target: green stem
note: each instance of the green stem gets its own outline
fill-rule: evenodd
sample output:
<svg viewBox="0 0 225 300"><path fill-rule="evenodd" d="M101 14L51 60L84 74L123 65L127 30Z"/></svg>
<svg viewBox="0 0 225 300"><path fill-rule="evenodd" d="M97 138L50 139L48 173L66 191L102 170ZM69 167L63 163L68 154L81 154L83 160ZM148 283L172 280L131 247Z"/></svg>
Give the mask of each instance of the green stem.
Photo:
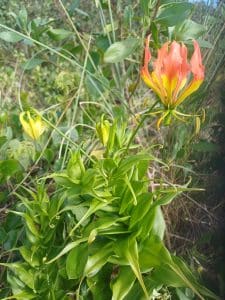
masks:
<svg viewBox="0 0 225 300"><path fill-rule="evenodd" d="M153 109L156 105L158 102L158 100L154 102L154 103L149 109L143 116L141 120L133 132L133 133L130 138L129 140L123 156L121 159L120 163L118 164L120 164L122 160L127 153L129 149L131 144L135 137L137 133L142 126L147 117L148 117L149 113L151 113Z"/></svg>

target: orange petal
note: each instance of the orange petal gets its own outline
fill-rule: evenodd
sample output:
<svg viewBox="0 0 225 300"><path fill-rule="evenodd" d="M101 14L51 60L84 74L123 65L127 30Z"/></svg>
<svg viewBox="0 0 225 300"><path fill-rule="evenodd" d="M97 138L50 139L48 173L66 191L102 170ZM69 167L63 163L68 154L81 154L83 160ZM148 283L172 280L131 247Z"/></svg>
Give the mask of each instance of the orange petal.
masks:
<svg viewBox="0 0 225 300"><path fill-rule="evenodd" d="M164 89L164 93L168 105L173 107L174 100L177 96L178 92L183 88L183 84L187 77L190 70L190 66L187 61L187 49L183 44L182 46L175 41L173 41L168 51L168 43L165 43L162 47L158 52L158 57L154 65L156 74L161 77L161 85Z"/></svg>
<svg viewBox="0 0 225 300"><path fill-rule="evenodd" d="M194 79L199 80L203 80L204 78L204 69L205 69L202 63L202 59L200 49L198 44L197 41L194 40L193 42L194 46L194 52L193 54L190 62L191 66L191 70L194 76Z"/></svg>
<svg viewBox="0 0 225 300"><path fill-rule="evenodd" d="M144 61L144 65L141 69L140 73L141 77L148 87L149 86L161 99L162 97L161 92L157 84L153 79L149 72L148 68L148 64L151 59L151 54L149 49L150 35L148 35L145 41Z"/></svg>
<svg viewBox="0 0 225 300"><path fill-rule="evenodd" d="M164 71L164 61L166 60L168 53L168 46L169 42L165 43L158 51L158 53L157 58L153 65L154 65L154 70L158 76L161 76Z"/></svg>
<svg viewBox="0 0 225 300"><path fill-rule="evenodd" d="M184 101L184 100L198 89L202 83L204 78L204 69L205 69L202 63L202 59L200 49L198 44L197 41L194 40L193 42L194 46L194 52L190 61L191 69L192 74L193 72L193 78L189 85L188 85L180 95L176 101L175 100L176 105L178 105Z"/></svg>
<svg viewBox="0 0 225 300"><path fill-rule="evenodd" d="M172 81L174 77L178 77L179 74L181 69L182 59L180 48L181 48L180 44L174 41L171 45L167 56L164 60L164 73L168 78L171 82Z"/></svg>
<svg viewBox="0 0 225 300"><path fill-rule="evenodd" d="M175 103L179 93L184 87L187 81L187 79L191 69L187 59L187 49L185 45L183 43L180 48L180 53L182 58L182 62L180 67L180 71L178 76L178 80L172 96L173 100L172 99L173 104Z"/></svg>
<svg viewBox="0 0 225 300"><path fill-rule="evenodd" d="M151 88L153 88L154 85L148 69L148 64L151 59L151 54L149 49L150 35L148 35L145 41L144 59L144 64L142 68L141 69L140 74L145 83Z"/></svg>
<svg viewBox="0 0 225 300"><path fill-rule="evenodd" d="M151 59L151 54L149 48L150 36L149 34L146 38L145 43L144 58L144 67L147 68L148 68L148 64Z"/></svg>
<svg viewBox="0 0 225 300"><path fill-rule="evenodd" d="M191 69L189 62L188 64L187 55L187 48L183 43L180 49L180 53L182 58L181 70L181 74L182 80L187 77Z"/></svg>

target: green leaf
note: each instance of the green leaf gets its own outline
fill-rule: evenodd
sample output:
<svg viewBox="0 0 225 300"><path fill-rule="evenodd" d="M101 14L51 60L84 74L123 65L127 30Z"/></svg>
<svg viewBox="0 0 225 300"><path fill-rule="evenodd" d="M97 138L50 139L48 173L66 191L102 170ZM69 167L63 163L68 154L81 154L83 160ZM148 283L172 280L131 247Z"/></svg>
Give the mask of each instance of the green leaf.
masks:
<svg viewBox="0 0 225 300"><path fill-rule="evenodd" d="M8 160L4 160L0 161L0 183L5 181L18 172L22 170L22 168L19 162L20 161L18 161L14 159L10 159Z"/></svg>
<svg viewBox="0 0 225 300"><path fill-rule="evenodd" d="M190 288L195 294L199 296L200 299L205 299L204 297L200 297L200 294L208 298L219 300L220 298L212 292L205 287L199 284L196 278L191 271L187 266L183 260L178 257L174 256L172 256L173 262L173 264L171 264L171 269L173 269L176 273L178 275L182 277L186 285L186 287Z"/></svg>
<svg viewBox="0 0 225 300"><path fill-rule="evenodd" d="M108 205L106 204L108 203L102 202L97 201L99 200L94 199L91 203L88 210L86 212L79 221L72 229L69 234L71 236L76 229L94 213L99 210Z"/></svg>
<svg viewBox="0 0 225 300"><path fill-rule="evenodd" d="M173 2L175 3L170 3L160 6L157 16L155 21L167 27L174 26L180 23L185 19L189 17L191 13L193 8L193 4L186 2Z"/></svg>
<svg viewBox="0 0 225 300"><path fill-rule="evenodd" d="M10 285L13 294L17 294L26 289L26 287L24 283L16 276L11 272L9 268L8 267L7 274L7 281Z"/></svg>
<svg viewBox="0 0 225 300"><path fill-rule="evenodd" d="M50 264L64 255L74 248L76 247L81 243L87 241L87 238L83 238L79 239L66 245L58 255L50 260L45 262L46 264Z"/></svg>
<svg viewBox="0 0 225 300"><path fill-rule="evenodd" d="M97 169L88 168L83 175L81 180L82 188L82 192L87 193L89 193L94 187L95 183L95 179L99 174ZM103 190L102 193L100 191L96 191L92 194L103 198L107 195L106 194ZM109 192L108 195L107 197L109 197Z"/></svg>
<svg viewBox="0 0 225 300"><path fill-rule="evenodd" d="M172 142L173 148L171 156L171 160L173 160L178 157L178 153L179 154L181 150L185 149L185 146L188 133L188 128L186 126L182 126L182 125L178 127L173 137L173 144ZM192 45L192 40L191 43Z"/></svg>
<svg viewBox="0 0 225 300"><path fill-rule="evenodd" d="M2 31L4 32L0 32L0 39L1 39L7 42L15 43L20 41L24 38L22 37L18 34L14 32L8 31Z"/></svg>
<svg viewBox="0 0 225 300"><path fill-rule="evenodd" d="M108 87L109 89L109 84L108 80L104 77L103 78L104 84L101 84L100 80L98 80L93 77L89 75L87 75L85 79L85 87L88 93L91 98L96 100L96 98L98 98L103 93L104 89Z"/></svg>
<svg viewBox="0 0 225 300"><path fill-rule="evenodd" d="M209 48L209 49L213 48L213 45L208 41L201 39L197 39L197 41L198 43L201 48Z"/></svg>
<svg viewBox="0 0 225 300"><path fill-rule="evenodd" d="M91 277L97 274L106 263L108 260L108 259L112 254L112 249L113 251L112 244L111 242L103 246L101 242L100 245L97 249L96 249L94 254L89 256L88 259L85 269L84 273L86 277Z"/></svg>
<svg viewBox="0 0 225 300"><path fill-rule="evenodd" d="M44 150L43 158L45 158L49 164L52 162L53 162L55 155L55 154L54 150L49 147L50 148L46 148L45 152Z"/></svg>
<svg viewBox="0 0 225 300"><path fill-rule="evenodd" d="M39 237L40 235L38 229L38 225L40 224L35 224L35 223L31 216L25 213L21 213L22 217L25 219L26 223L27 226L30 231L35 237Z"/></svg>
<svg viewBox="0 0 225 300"><path fill-rule="evenodd" d="M125 192L122 194L120 207L119 214L121 214L125 212L127 208L128 210L137 204L137 202L136 195L140 194L143 188L144 183L141 181L133 181L129 182L127 174L123 177L128 180L125 180L125 184L123 184L124 189L125 187ZM120 186L120 183L119 184Z"/></svg>
<svg viewBox="0 0 225 300"><path fill-rule="evenodd" d="M150 5L152 2L153 1L145 0L140 0L140 7L142 12L145 17L149 17L149 13Z"/></svg>
<svg viewBox="0 0 225 300"><path fill-rule="evenodd" d="M133 188L133 186L129 179L128 178L127 174L126 176L125 174L124 180L127 186L128 190L127 190L131 195L132 196L131 199L133 200L133 204L136 205L137 205L136 192ZM121 207L121 211L120 209L121 213L123 211L122 208L122 204ZM138 185L141 182L137 182ZM142 187L142 182L141 184L141 189Z"/></svg>
<svg viewBox="0 0 225 300"><path fill-rule="evenodd" d="M161 289L162 288L162 284L160 284L151 279L151 274L147 275L147 273L144 278L144 282L147 289L149 293L149 299L155 299L154 294L153 296L154 291L157 291ZM146 299L142 289L141 288L139 283L137 282L136 281L132 288L128 294L125 298L125 300L137 299L141 299L142 300Z"/></svg>
<svg viewBox="0 0 225 300"><path fill-rule="evenodd" d="M15 273L18 278L30 288L33 290L34 290L34 271L28 267L25 263L7 263L5 264L1 264L6 266Z"/></svg>
<svg viewBox="0 0 225 300"><path fill-rule="evenodd" d="M138 155L133 155L128 157L124 159L118 168L118 169L115 170L113 176L117 178L123 175L129 171L133 166L138 164L139 162L144 161L148 161L153 160L153 157L151 155L147 154L136 154Z"/></svg>
<svg viewBox="0 0 225 300"><path fill-rule="evenodd" d="M136 199L138 199L138 203L137 206L134 206L131 212L130 225L129 227L130 229L134 227L137 223L141 222L141 221L147 213L148 212L152 202L152 197L153 197L152 193L145 193L147 194L142 194Z"/></svg>
<svg viewBox="0 0 225 300"><path fill-rule="evenodd" d="M104 54L104 62L109 63L116 63L122 61L134 52L138 45L138 39L136 38L129 38L125 40L120 42L116 42L111 45L110 46L106 51Z"/></svg>
<svg viewBox="0 0 225 300"><path fill-rule="evenodd" d="M206 28L202 25L195 22L189 19L187 19L181 24L176 26L174 30L174 35L176 40L183 41L189 40L196 39L202 36L206 30Z"/></svg>
<svg viewBox="0 0 225 300"><path fill-rule="evenodd" d="M158 236L156 236L152 235L152 236L144 241L141 245L139 256L140 267L142 272L147 272L153 268L159 267L160 266L165 263L170 263L171 261L171 257L169 252L163 244L163 243Z"/></svg>
<svg viewBox="0 0 225 300"><path fill-rule="evenodd" d="M88 256L88 245L87 243L83 243L72 249L67 257L66 262L66 268L67 274L69 279L76 279L82 276L85 266L87 262Z"/></svg>
<svg viewBox="0 0 225 300"><path fill-rule="evenodd" d="M151 208L162 205L166 205L172 202L173 199L181 193L181 191L180 190L176 190L173 192L169 192L165 195L161 196L162 195L161 193L159 197L157 197L157 198L153 203L151 207Z"/></svg>
<svg viewBox="0 0 225 300"><path fill-rule="evenodd" d="M132 5L129 5L125 6L123 15L123 19L126 26L130 26L132 24L132 20L134 16L134 11L132 7Z"/></svg>
<svg viewBox="0 0 225 300"><path fill-rule="evenodd" d="M151 22L151 31L153 40L156 46L158 47L159 43L159 32L157 26L155 22Z"/></svg>
<svg viewBox="0 0 225 300"><path fill-rule="evenodd" d="M148 295L141 273L139 263L138 251L137 242L135 238L135 237L130 236L130 237L119 240L115 243L115 252L118 256L118 258L126 259L126 260L133 271L141 286L147 299L149 298Z"/></svg>
<svg viewBox="0 0 225 300"><path fill-rule="evenodd" d="M24 292L14 293L13 292L13 296L9 296L9 297L2 299L5 300L11 299L14 300L22 300L27 299L25 300L34 299L36 298L36 294L32 294L31 292L23 291Z"/></svg>
<svg viewBox="0 0 225 300"><path fill-rule="evenodd" d="M163 260L162 263L160 266L161 267L155 268L155 269L152 274L152 278L157 282L162 283L163 285L175 287L183 287L187 286L184 281L182 277L177 274L170 268L170 264L163 264Z"/></svg>
<svg viewBox="0 0 225 300"><path fill-rule="evenodd" d="M156 208L153 208L148 210L145 216L141 221L141 223L136 225L136 229L138 232L138 236L142 239L140 240L145 240L151 233L156 215Z"/></svg>
<svg viewBox="0 0 225 300"><path fill-rule="evenodd" d="M213 293L204 287L199 284L196 279L193 275L192 273L183 261L179 258L175 256L173 256L171 262L163 264L152 272L152 277L155 281L160 282L165 285L174 287L178 288L179 287L187 287L191 289L199 298L199 299L203 300L205 299L203 295L210 298L219 300L219 298Z"/></svg>
<svg viewBox="0 0 225 300"><path fill-rule="evenodd" d="M52 174L46 177L47 178L53 178L57 184L61 185L65 187L71 188L71 190L75 188L78 194L81 190L81 187L79 183L78 182L76 183L73 181L71 179L66 173L52 173ZM74 190L73 193L74 195Z"/></svg>
<svg viewBox="0 0 225 300"><path fill-rule="evenodd" d="M112 285L112 292L113 290L112 300L123 300L126 295L128 294L132 287L134 283L136 278L134 274L129 266L122 266L121 265L119 274L117 277L115 281Z"/></svg>
<svg viewBox="0 0 225 300"><path fill-rule="evenodd" d="M89 59L88 57L86 69L90 72L93 73L95 73L95 69L96 71L98 64L99 66L100 56L98 52L91 51L90 54L89 52L90 57ZM93 62L94 66L92 64Z"/></svg>
<svg viewBox="0 0 225 300"><path fill-rule="evenodd" d="M97 48L101 51L100 52L104 53L109 46L109 42L107 36L103 35L101 35L97 37L95 41L96 43Z"/></svg>
<svg viewBox="0 0 225 300"><path fill-rule="evenodd" d="M43 64L41 63L45 61L41 59L40 59L33 57L35 58L32 58L25 63L23 65L23 69L25 70L29 70L33 69L37 66L41 64Z"/></svg>
<svg viewBox="0 0 225 300"><path fill-rule="evenodd" d="M79 136L77 130L75 128L71 128L71 126L60 126L62 127L58 127L58 131L53 131L52 136L53 144L56 146L63 144L67 144L67 140L62 138L62 135L58 132L60 131L67 136L69 136L69 138L75 142L78 140Z"/></svg>
<svg viewBox="0 0 225 300"><path fill-rule="evenodd" d="M50 38L51 38L56 41L59 41L67 38L73 35L73 33L64 29L54 29L52 28L47 31L47 32Z"/></svg>
<svg viewBox="0 0 225 300"><path fill-rule="evenodd" d="M180 300L192 300L193 298L194 297L189 297L183 292L181 288L176 288L176 292L179 299Z"/></svg>
<svg viewBox="0 0 225 300"><path fill-rule="evenodd" d="M28 18L27 11L25 7L23 7L19 12L18 16L17 21L22 29L25 30L26 30Z"/></svg>
<svg viewBox="0 0 225 300"><path fill-rule="evenodd" d="M125 221L130 217L124 217L120 218L112 216L109 217L105 216L100 216L99 218L93 221L85 228L84 233L85 235L89 235L94 231L97 233L105 232L105 230L109 229L109 233L110 233L110 229L114 229L118 227L120 221L121 222Z"/></svg>
<svg viewBox="0 0 225 300"><path fill-rule="evenodd" d="M31 249L26 246L23 246L19 248L20 253L26 262L30 264L33 267L39 266L40 264L39 258L37 256L35 252L34 254L32 250L31 252Z"/></svg>
<svg viewBox="0 0 225 300"><path fill-rule="evenodd" d="M165 221L164 218L162 211L160 207L157 207L156 210L155 217L153 223L151 234L153 234L159 237L162 241L163 239L166 227Z"/></svg>
<svg viewBox="0 0 225 300"><path fill-rule="evenodd" d="M112 273L113 273L113 269L111 264L105 264L101 269L95 276L86 278L87 283L89 288L91 291L93 298L93 299L108 300L112 298L112 292L110 288L109 282L111 281Z"/></svg>

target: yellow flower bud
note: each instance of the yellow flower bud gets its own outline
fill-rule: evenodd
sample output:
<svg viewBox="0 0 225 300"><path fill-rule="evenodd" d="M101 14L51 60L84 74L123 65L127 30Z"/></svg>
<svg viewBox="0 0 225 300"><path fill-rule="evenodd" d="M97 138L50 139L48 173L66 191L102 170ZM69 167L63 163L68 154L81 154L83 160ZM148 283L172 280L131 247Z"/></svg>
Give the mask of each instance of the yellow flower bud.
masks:
<svg viewBox="0 0 225 300"><path fill-rule="evenodd" d="M104 146L106 146L109 138L110 130L111 125L109 121L105 120L102 117L101 121L96 124L96 131L99 138Z"/></svg>
<svg viewBox="0 0 225 300"><path fill-rule="evenodd" d="M20 113L19 119L22 125L23 129L27 135L31 137L33 140L37 140L42 134L44 132L45 128L44 122L42 121L40 116L32 117L31 116L29 111L28 111Z"/></svg>
<svg viewBox="0 0 225 300"><path fill-rule="evenodd" d="M200 117L197 116L195 119L195 134L198 135L200 131L201 124L201 120Z"/></svg>

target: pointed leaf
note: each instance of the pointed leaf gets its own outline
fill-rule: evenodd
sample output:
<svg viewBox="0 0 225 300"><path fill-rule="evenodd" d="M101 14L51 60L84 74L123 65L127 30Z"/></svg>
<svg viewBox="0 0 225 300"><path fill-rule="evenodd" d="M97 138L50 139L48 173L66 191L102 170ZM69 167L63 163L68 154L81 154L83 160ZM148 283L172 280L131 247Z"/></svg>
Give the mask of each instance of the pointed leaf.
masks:
<svg viewBox="0 0 225 300"><path fill-rule="evenodd" d="M87 262L88 256L88 245L87 243L83 243L72 249L67 257L66 262L66 268L67 274L69 279L76 279L82 276L85 266Z"/></svg>
<svg viewBox="0 0 225 300"><path fill-rule="evenodd" d="M20 41L24 38L22 37L18 34L14 32L8 31L2 31L4 32L0 32L0 39L1 39L7 42L15 43Z"/></svg>
<svg viewBox="0 0 225 300"><path fill-rule="evenodd" d="M180 23L185 19L191 14L193 8L193 4L188 2L170 2L170 3L162 5L160 7L157 14L156 21L157 22L168 27L173 26Z"/></svg>
<svg viewBox="0 0 225 300"><path fill-rule="evenodd" d="M118 256L126 259L134 273L140 284L144 292L146 297L148 298L148 293L145 286L141 273L139 263L138 250L137 243L135 238L131 236L132 237L124 238L124 239L117 242L116 241L115 247L115 251Z"/></svg>
<svg viewBox="0 0 225 300"><path fill-rule="evenodd" d="M67 253L71 250L76 247L81 243L87 241L87 238L83 238L78 240L77 240L66 245L63 249L57 256L46 262L44 263L49 264L53 262L61 257Z"/></svg>
<svg viewBox="0 0 225 300"><path fill-rule="evenodd" d="M122 266L121 265L119 274L115 281L112 285L112 289L113 293L112 300L123 300L126 295L128 294L132 287L134 283L136 278L130 267L126 266Z"/></svg>
<svg viewBox="0 0 225 300"><path fill-rule="evenodd" d="M129 38L120 42L116 42L109 47L104 54L104 61L107 63L115 63L119 62L123 60L127 57L134 52L138 45L138 39L136 38Z"/></svg>
<svg viewBox="0 0 225 300"><path fill-rule="evenodd" d="M85 269L84 273L86 277L91 277L97 274L100 270L106 263L108 259L112 254L112 243L108 243L104 246L100 245L99 249L96 250L94 254L88 257L88 260Z"/></svg>

